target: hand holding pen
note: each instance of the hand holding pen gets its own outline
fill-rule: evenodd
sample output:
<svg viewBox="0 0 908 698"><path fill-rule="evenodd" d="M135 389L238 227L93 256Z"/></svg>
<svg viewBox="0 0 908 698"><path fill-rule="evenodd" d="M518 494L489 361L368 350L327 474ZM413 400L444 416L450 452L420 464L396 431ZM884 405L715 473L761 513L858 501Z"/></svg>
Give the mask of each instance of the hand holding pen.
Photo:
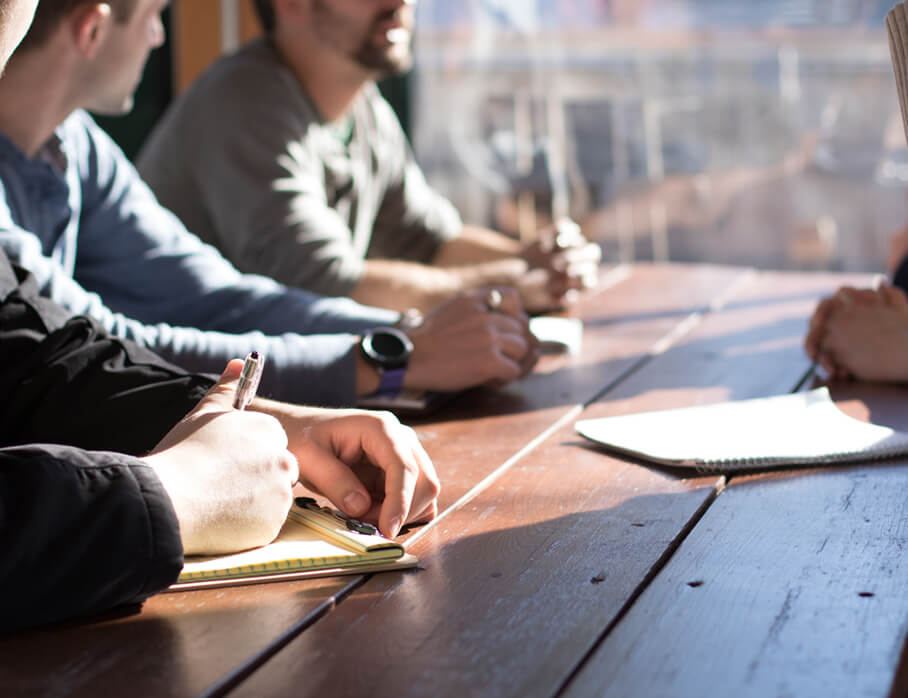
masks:
<svg viewBox="0 0 908 698"><path fill-rule="evenodd" d="M295 458L287 449L287 435L277 418L255 411L241 411L233 405L247 405L254 396L256 362L253 356L248 365L247 383L243 384L240 360L231 361L217 383L189 414L176 424L144 460L155 472L170 498L177 519L185 554L214 554L263 545L274 538L284 521L292 499L292 488L299 477L299 468Z"/></svg>
<svg viewBox="0 0 908 698"><path fill-rule="evenodd" d="M437 514L437 498L440 486L432 464L413 431L402 425L392 416L359 412L303 409L308 425L304 428L291 416L297 411L293 406L272 404L271 409L275 411L286 431L286 444L298 459L297 474L308 487L348 510L323 509L350 529L365 534L379 533L375 527L352 516L365 516L379 523L382 532L388 537L396 536L404 524L430 520ZM255 398L264 367L264 355L254 350L246 356L233 398L233 409L243 411ZM520 309L512 291L492 289L486 292L485 302L490 312L510 314Z"/></svg>
<svg viewBox="0 0 908 698"><path fill-rule="evenodd" d="M221 552L264 544L277 532L290 506L293 485L301 479L309 490L322 495L348 517L376 522L386 537L395 536L404 524L431 520L437 513L437 498L440 486L432 464L414 432L388 413L313 408L263 399L254 410L240 410L253 400L257 381L261 377L262 355L248 356L245 366L237 359L232 360L218 382L196 408L171 431L149 457L174 503L186 553Z"/></svg>

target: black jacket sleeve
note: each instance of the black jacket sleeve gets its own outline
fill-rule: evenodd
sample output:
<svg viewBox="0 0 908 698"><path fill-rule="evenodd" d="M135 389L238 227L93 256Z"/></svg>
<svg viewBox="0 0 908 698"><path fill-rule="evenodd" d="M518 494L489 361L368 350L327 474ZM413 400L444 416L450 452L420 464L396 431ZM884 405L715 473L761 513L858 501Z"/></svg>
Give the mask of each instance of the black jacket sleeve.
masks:
<svg viewBox="0 0 908 698"><path fill-rule="evenodd" d="M47 442L139 455L151 450L169 429L197 403L213 383L209 377L191 374L171 365L144 348L110 336L90 318L69 316L62 308L38 295L32 278L10 266L5 258L0 259L0 434L0 446Z"/></svg>
<svg viewBox="0 0 908 698"><path fill-rule="evenodd" d="M151 468L132 457L108 452L91 452L59 445L34 445L0 450L0 632L102 611L127 603L137 603L175 582L183 563L179 529L169 498Z"/></svg>
<svg viewBox="0 0 908 698"><path fill-rule="evenodd" d="M183 564L178 524L169 498L152 469L134 457L151 450L169 429L196 404L213 382L209 377L188 374L132 343L110 337L90 319L70 316L62 308L39 296L32 278L11 264L0 252L0 630L8 630L105 610L121 604L138 602L174 582Z"/></svg>

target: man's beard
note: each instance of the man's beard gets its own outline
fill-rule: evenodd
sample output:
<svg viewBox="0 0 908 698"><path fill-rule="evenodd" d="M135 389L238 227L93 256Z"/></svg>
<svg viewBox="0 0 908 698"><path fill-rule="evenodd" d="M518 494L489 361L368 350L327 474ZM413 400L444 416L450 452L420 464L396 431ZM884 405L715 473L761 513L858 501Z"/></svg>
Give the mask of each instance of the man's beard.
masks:
<svg viewBox="0 0 908 698"><path fill-rule="evenodd" d="M384 76L390 76L400 74L409 70L412 64L412 56L408 46L396 45L375 46L372 41L381 23L394 19L398 10L388 10L374 17L367 33L359 46L349 57L366 71ZM317 24L322 26L327 36L332 37L336 46L340 46L342 42L337 39L336 32L344 30L344 20L337 15L329 0L316 0L313 4L313 12Z"/></svg>
<svg viewBox="0 0 908 698"><path fill-rule="evenodd" d="M360 47L353 56L354 60L362 67L371 72L377 72L383 77L387 77L401 74L407 72L412 66L412 55L410 50L402 50L403 47L394 46L378 48L374 46L367 40Z"/></svg>
<svg viewBox="0 0 908 698"><path fill-rule="evenodd" d="M404 47L395 45L378 48L370 43L368 38L353 55L353 59L362 67L371 72L378 72L383 78L407 72L413 64L413 56L408 49L403 51Z"/></svg>

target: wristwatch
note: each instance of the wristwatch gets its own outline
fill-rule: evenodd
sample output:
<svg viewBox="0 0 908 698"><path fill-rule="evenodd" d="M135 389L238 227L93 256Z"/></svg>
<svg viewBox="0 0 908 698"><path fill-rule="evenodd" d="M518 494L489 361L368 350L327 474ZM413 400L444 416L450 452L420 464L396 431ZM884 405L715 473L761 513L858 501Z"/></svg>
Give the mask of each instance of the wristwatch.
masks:
<svg viewBox="0 0 908 698"><path fill-rule="evenodd" d="M361 351L365 359L377 370L380 380L379 388L376 392L385 395L398 395L402 388L409 358L413 350L413 345L409 337L401 330L391 327L381 327L368 331L362 338L360 344Z"/></svg>

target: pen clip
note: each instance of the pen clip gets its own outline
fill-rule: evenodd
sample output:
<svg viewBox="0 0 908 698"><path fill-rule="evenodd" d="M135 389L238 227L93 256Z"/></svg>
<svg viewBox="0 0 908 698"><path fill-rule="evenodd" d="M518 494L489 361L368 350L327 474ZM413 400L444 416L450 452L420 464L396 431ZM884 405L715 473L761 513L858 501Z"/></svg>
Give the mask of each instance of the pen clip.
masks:
<svg viewBox="0 0 908 698"><path fill-rule="evenodd" d="M364 535L380 535L378 529L374 526L368 523L360 521L349 516L339 510L319 506L315 499L308 497L295 497L295 504L299 507L330 516L343 525L349 530Z"/></svg>

